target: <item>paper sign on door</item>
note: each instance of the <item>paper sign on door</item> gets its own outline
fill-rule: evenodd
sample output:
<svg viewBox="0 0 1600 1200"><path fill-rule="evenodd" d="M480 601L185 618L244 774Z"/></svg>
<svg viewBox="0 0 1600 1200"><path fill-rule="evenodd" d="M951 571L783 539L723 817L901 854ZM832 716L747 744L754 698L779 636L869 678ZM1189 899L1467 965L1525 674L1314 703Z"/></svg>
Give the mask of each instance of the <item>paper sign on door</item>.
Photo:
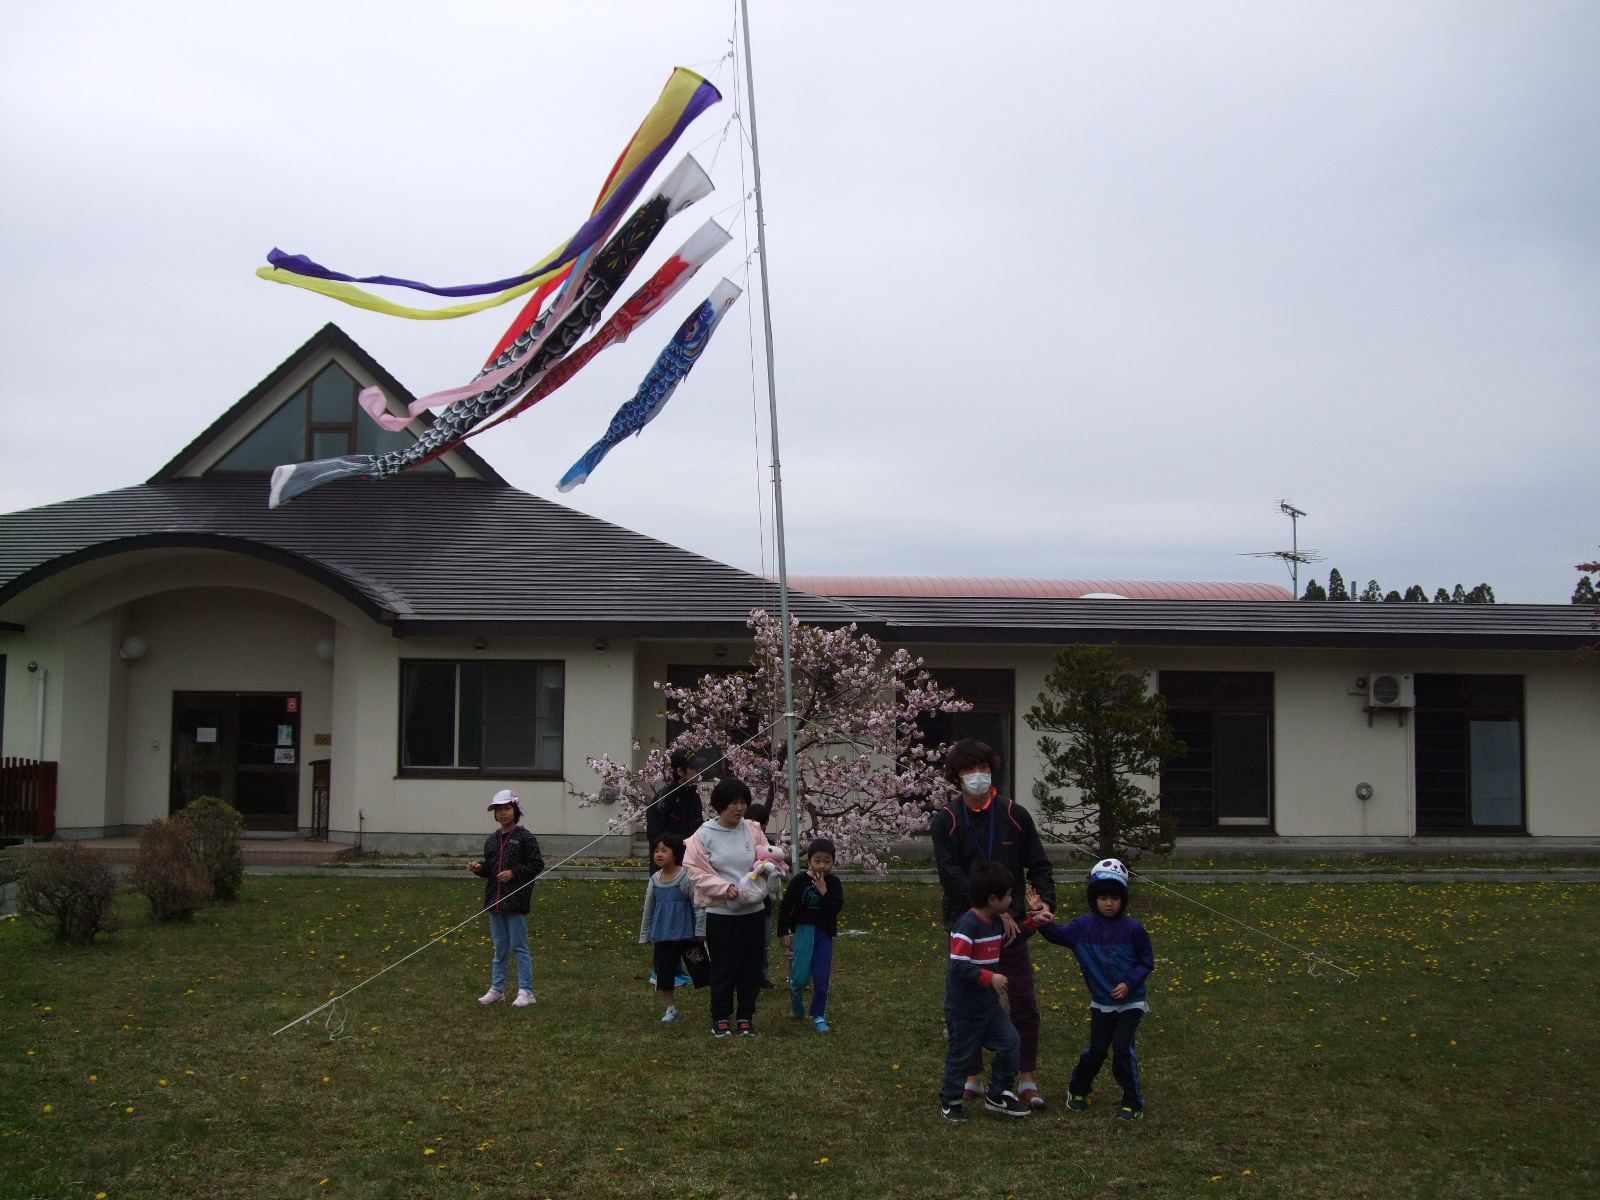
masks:
<svg viewBox="0 0 1600 1200"><path fill-rule="evenodd" d="M198 727L195 732L195 741L198 743L217 743L217 727Z"/></svg>
<svg viewBox="0 0 1600 1200"><path fill-rule="evenodd" d="M294 743L294 725L281 724L277 726L277 746L292 746Z"/></svg>
<svg viewBox="0 0 1600 1200"><path fill-rule="evenodd" d="M296 760L295 755L296 753L294 749L284 749L280 748L274 750L274 764L294 764Z"/></svg>

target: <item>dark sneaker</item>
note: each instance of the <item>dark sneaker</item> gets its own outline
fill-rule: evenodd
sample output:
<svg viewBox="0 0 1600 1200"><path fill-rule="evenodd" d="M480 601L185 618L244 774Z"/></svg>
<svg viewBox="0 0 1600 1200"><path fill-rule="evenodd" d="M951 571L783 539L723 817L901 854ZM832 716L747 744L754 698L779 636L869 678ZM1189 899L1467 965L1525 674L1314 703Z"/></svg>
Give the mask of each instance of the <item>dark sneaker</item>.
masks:
<svg viewBox="0 0 1600 1200"><path fill-rule="evenodd" d="M961 1102L941 1103L941 1113L945 1120L959 1122L965 1121L968 1119Z"/></svg>
<svg viewBox="0 0 1600 1200"><path fill-rule="evenodd" d="M1069 1094L1069 1098L1066 1104L1067 1108L1072 1111L1079 1112L1087 1111L1089 1105L1089 1101L1087 1096Z"/></svg>
<svg viewBox="0 0 1600 1200"><path fill-rule="evenodd" d="M1144 1112L1142 1108L1136 1109L1125 1106L1122 1106L1115 1115L1116 1119L1134 1121L1144 1119Z"/></svg>
<svg viewBox="0 0 1600 1200"><path fill-rule="evenodd" d="M714 1037L719 1038L726 1038L732 1035L731 1023L727 1020L718 1020L713 1023L712 1032Z"/></svg>
<svg viewBox="0 0 1600 1200"><path fill-rule="evenodd" d="M737 1028L739 1036L746 1037L751 1037L755 1036L755 1032L752 1021L748 1020L740 1020L737 1024Z"/></svg>
<svg viewBox="0 0 1600 1200"><path fill-rule="evenodd" d="M1013 1092L1005 1091L999 1098L985 1097L985 1108L990 1112L1009 1117L1026 1117L1031 1115L1032 1111L1031 1107L1019 1100Z"/></svg>
<svg viewBox="0 0 1600 1200"><path fill-rule="evenodd" d="M776 985L768 978L763 978L759 986L763 989L773 989Z"/></svg>

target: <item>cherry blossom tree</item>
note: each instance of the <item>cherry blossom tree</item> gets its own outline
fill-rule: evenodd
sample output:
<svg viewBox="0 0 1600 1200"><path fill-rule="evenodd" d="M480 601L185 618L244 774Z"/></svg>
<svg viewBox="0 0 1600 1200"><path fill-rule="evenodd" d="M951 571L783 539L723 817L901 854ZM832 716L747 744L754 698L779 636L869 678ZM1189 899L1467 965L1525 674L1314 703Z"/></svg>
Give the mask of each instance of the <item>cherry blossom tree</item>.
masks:
<svg viewBox="0 0 1600 1200"><path fill-rule="evenodd" d="M881 870L886 844L925 832L930 811L955 794L940 772L944 747L924 745L917 724L922 714L968 710L903 648L888 653L854 625L832 630L803 625L792 621L792 650L801 838L824 836L836 842L839 860ZM584 805L614 800L621 806L610 826L619 830L640 820L652 794L668 779L667 755L681 746L704 759L723 759L717 772L737 776L771 809L771 831L786 841L789 822L780 619L756 609L749 618L755 644L749 672L705 676L692 688L655 684L663 692L667 717L687 727L670 745L652 749L638 769L605 756L587 760L602 782L599 793L583 797Z"/></svg>

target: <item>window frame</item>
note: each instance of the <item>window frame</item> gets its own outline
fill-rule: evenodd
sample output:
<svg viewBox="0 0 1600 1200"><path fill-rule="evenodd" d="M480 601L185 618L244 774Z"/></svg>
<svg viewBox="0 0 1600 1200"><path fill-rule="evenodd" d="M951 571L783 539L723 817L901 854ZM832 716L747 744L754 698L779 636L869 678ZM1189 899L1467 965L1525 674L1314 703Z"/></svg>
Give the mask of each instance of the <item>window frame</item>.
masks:
<svg viewBox="0 0 1600 1200"><path fill-rule="evenodd" d="M548 781L565 781L567 676L565 659L425 657L399 659L396 738L396 779L466 779ZM413 666L452 666L456 668L454 713L451 734L454 758L460 759L459 733L461 722L461 666L488 666L497 664L513 664L534 670L537 690L537 673L540 668L555 667L561 670L561 703L560 714L562 767L553 770L527 767L443 766L406 766L406 681L408 669ZM483 729L488 723L486 717L480 715L478 757L483 758Z"/></svg>
<svg viewBox="0 0 1600 1200"><path fill-rule="evenodd" d="M1416 703L1412 723L1412 830L1415 837L1515 837L1528 835L1527 746L1527 678L1525 674L1484 672L1429 672L1415 674L1413 682ZM1514 825L1476 825L1471 822L1472 790L1470 725L1475 720L1509 718L1516 720L1518 731L1520 822ZM1465 777L1464 791L1466 823L1458 827L1433 826L1423 829L1421 795L1422 755L1430 752L1418 746L1418 735L1423 733L1423 714L1442 714L1458 715L1465 720L1468 740L1463 754ZM1516 679L1518 699L1516 704L1453 705L1425 703L1428 687L1422 681L1426 679Z"/></svg>
<svg viewBox="0 0 1600 1200"><path fill-rule="evenodd" d="M1019 780L1017 767L1018 749L1016 690L1016 669L1008 667L942 667L924 664L924 668L938 686L954 691L956 699L971 705L967 713L1001 716L1006 722L1005 735L1010 745L992 747L1002 756L1002 769L994 785L1000 794L1016 800ZM974 689L974 695L963 694L961 683L974 683L980 675L1004 684L987 695L977 694L984 689ZM920 736L927 745L927 733L932 720L926 714L917 723ZM942 714L938 717L949 717L953 726L963 713ZM962 739L954 736L945 748Z"/></svg>
<svg viewBox="0 0 1600 1200"><path fill-rule="evenodd" d="M1178 836L1276 837L1277 764L1276 729L1276 679L1273 671L1177 670L1157 670L1157 689L1166 701L1166 712L1205 712L1210 713L1214 740L1219 715L1264 715L1267 720L1267 818L1220 818L1217 785L1218 768L1215 742L1212 749L1210 823L1206 826L1180 826ZM1211 696L1204 700L1175 700L1166 694L1165 685L1169 676L1211 676ZM1223 697L1221 683L1225 677L1260 676L1266 683L1267 700L1235 700ZM1163 761L1158 780L1158 811L1174 812L1159 804L1166 791L1164 780L1170 763L1182 771L1183 758Z"/></svg>

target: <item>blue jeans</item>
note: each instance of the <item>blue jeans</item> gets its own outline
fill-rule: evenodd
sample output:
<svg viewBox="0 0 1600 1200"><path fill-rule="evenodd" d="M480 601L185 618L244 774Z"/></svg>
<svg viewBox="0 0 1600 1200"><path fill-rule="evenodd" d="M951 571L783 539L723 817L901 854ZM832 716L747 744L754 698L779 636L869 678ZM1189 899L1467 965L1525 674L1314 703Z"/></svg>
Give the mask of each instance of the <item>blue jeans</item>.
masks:
<svg viewBox="0 0 1600 1200"><path fill-rule="evenodd" d="M506 989L510 956L514 951L517 961L520 986L531 992L533 988L533 975L527 933L527 914L489 913L494 947L492 978L492 988L503 993Z"/></svg>
<svg viewBox="0 0 1600 1200"><path fill-rule="evenodd" d="M995 998L970 1010L956 1011L946 1010L949 1033L946 1062L940 1100L947 1104L959 1103L963 1098L965 1082L973 1057L984 1048L994 1052L988 1096L995 1099L1014 1087L1019 1064L1020 1038L1009 1016Z"/></svg>

